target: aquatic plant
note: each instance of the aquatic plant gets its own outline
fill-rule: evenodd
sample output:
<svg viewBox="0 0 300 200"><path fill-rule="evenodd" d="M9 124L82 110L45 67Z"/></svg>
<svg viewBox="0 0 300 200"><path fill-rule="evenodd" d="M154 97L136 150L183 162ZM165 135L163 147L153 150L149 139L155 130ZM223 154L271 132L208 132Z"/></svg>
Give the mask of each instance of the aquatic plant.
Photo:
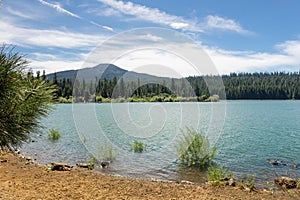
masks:
<svg viewBox="0 0 300 200"><path fill-rule="evenodd" d="M57 141L61 136L61 135L58 131L54 129L50 129L50 131L47 137L48 137L49 140L53 141Z"/></svg>
<svg viewBox="0 0 300 200"><path fill-rule="evenodd" d="M113 148L111 144L109 143L108 143L104 144L105 145L99 147L99 154L102 159L106 161L110 161L111 162L115 160L119 153L118 151L113 150Z"/></svg>
<svg viewBox="0 0 300 200"><path fill-rule="evenodd" d="M132 150L136 153L141 153L146 150L146 144L145 146L142 142L135 140L133 145L132 145L130 150Z"/></svg>
<svg viewBox="0 0 300 200"><path fill-rule="evenodd" d="M193 166L199 167L201 168L209 166L216 152L216 146L211 149L209 143L208 138L199 133L192 129L186 128L187 129L186 133L183 134L182 138L178 142L176 149L178 155L182 163L190 167Z"/></svg>

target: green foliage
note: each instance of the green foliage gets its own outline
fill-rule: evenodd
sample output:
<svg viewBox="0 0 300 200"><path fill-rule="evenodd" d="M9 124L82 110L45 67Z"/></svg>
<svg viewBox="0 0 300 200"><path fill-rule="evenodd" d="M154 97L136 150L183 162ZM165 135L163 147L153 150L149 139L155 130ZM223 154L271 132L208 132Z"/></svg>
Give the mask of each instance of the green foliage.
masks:
<svg viewBox="0 0 300 200"><path fill-rule="evenodd" d="M73 101L72 97L71 97L68 99L63 97L59 97L58 100L59 103L72 103Z"/></svg>
<svg viewBox="0 0 300 200"><path fill-rule="evenodd" d="M89 170L93 170L95 166L95 163L91 162L88 163L88 168Z"/></svg>
<svg viewBox="0 0 300 200"><path fill-rule="evenodd" d="M146 150L146 144L145 146L142 142L135 140L133 146L132 144L131 150L132 150L136 153L141 153Z"/></svg>
<svg viewBox="0 0 300 200"><path fill-rule="evenodd" d="M219 97L219 96L215 94L216 95L213 95L206 99L205 101L214 102L218 102L220 98Z"/></svg>
<svg viewBox="0 0 300 200"><path fill-rule="evenodd" d="M247 177L243 180L242 181L250 190L251 191L255 191L256 189L255 185L255 181L256 175L254 174L255 175L251 175L245 176Z"/></svg>
<svg viewBox="0 0 300 200"><path fill-rule="evenodd" d="M118 152L114 150L113 149L111 144L109 143L108 143L104 145L100 147L99 148L99 154L102 159L106 161L111 161L111 162L115 160L119 153L120 152Z"/></svg>
<svg viewBox="0 0 300 200"><path fill-rule="evenodd" d="M26 72L25 69L27 67L28 63L23 56L19 55L19 53L15 53L13 48L4 46L0 48L0 89L1 87L0 97L0 149L12 149L19 146L30 138L29 133L36 133L41 127L39 121L40 117L46 116L51 107L51 103L53 103L53 95L56 89L46 81L40 78L34 78L32 72Z"/></svg>
<svg viewBox="0 0 300 200"><path fill-rule="evenodd" d="M209 181L218 181L222 180L226 178L232 178L234 177L232 172L227 169L223 166L220 165L218 166L211 165L208 169L208 173L207 176Z"/></svg>
<svg viewBox="0 0 300 200"><path fill-rule="evenodd" d="M216 147L210 148L209 142L207 137L205 137L200 133L198 133L194 130L187 128L187 133L184 133L182 138L178 141L178 145L176 147L177 153L182 163L190 167L190 166L194 166L202 168L210 165L213 158L216 152Z"/></svg>
<svg viewBox="0 0 300 200"><path fill-rule="evenodd" d="M58 141L56 140L60 139L61 135L58 131L54 129L50 129L50 131L47 137L48 137L49 140L54 141Z"/></svg>
<svg viewBox="0 0 300 200"><path fill-rule="evenodd" d="M299 189L300 189L300 179L298 179L296 188Z"/></svg>

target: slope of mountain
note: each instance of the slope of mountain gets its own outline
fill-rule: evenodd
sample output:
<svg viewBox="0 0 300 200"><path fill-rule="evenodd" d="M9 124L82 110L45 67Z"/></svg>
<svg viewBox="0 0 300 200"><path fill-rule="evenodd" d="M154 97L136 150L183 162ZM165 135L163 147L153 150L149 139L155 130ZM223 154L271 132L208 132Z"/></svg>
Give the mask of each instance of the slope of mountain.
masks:
<svg viewBox="0 0 300 200"><path fill-rule="evenodd" d="M106 78L107 79L111 79L115 77L118 79L123 76L124 81L137 81L138 79L142 82L161 82L164 80L169 82L170 78L163 77L159 77L143 73L139 73L122 69L112 64L100 64L96 66L91 68L85 68L77 70L70 70L58 72L56 72L56 76L57 80L60 80L64 78L72 80L74 82L75 79L81 80L85 79L84 80L88 82ZM46 75L47 79L49 80L53 80L55 75L55 73L51 73L51 74Z"/></svg>

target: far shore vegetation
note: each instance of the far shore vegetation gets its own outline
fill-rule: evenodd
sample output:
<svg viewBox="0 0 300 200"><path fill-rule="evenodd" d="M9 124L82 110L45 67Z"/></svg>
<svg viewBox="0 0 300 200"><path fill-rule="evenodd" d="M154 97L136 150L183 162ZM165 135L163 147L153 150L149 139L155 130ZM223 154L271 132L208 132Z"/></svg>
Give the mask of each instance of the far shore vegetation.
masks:
<svg viewBox="0 0 300 200"><path fill-rule="evenodd" d="M49 80L44 71L42 76L38 71L36 77L49 82L57 88L56 96L59 103L87 102L94 102L99 103L116 102L120 103L125 102L215 102L224 99L232 100L245 99L258 100L276 99L280 100L295 99L300 99L300 76L299 72L287 73L283 72L261 73L231 73L230 75L214 76L200 76L177 79L173 78L160 79L154 83L150 83L144 82L138 78L125 81L122 77L118 77L111 73L110 79L106 78L91 80L68 78L60 76L60 79L57 78L56 73L52 74Z"/></svg>

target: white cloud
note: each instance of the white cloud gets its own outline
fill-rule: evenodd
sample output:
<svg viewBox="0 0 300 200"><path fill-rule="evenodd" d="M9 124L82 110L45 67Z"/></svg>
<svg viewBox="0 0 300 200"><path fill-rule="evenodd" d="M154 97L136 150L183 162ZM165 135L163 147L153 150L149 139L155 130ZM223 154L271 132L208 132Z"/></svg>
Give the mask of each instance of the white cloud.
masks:
<svg viewBox="0 0 300 200"><path fill-rule="evenodd" d="M171 23L170 26L175 29L181 29L185 28L189 26L189 24L180 22L173 22L175 23Z"/></svg>
<svg viewBox="0 0 300 200"><path fill-rule="evenodd" d="M11 44L14 44L22 46L28 46L32 47L33 46L46 47L51 48L49 47L66 48L86 48L95 47L99 43L106 39L106 36L96 35L84 34L73 32L54 30L48 30L32 29L20 27L17 26L4 21L0 21L0 30L1 34L0 37L0 41Z"/></svg>
<svg viewBox="0 0 300 200"><path fill-rule="evenodd" d="M93 21L90 21L90 23L104 29L108 30L112 32L114 32L114 29L108 26L102 25L97 23Z"/></svg>
<svg viewBox="0 0 300 200"><path fill-rule="evenodd" d="M300 41L287 41L275 46L280 50L276 53L232 51L202 46L203 52L197 51L198 46L192 43L177 44L175 43L158 43L156 48L149 48L147 46L136 46L135 51L127 48L120 49L117 44L113 47L111 43L106 47L99 48L97 53L87 54L82 54L78 56L70 56L70 58L64 58L49 54L41 54L37 53L33 54L32 62L30 66L36 71L45 69L47 73L64 70L74 69L78 69L82 67L90 67L102 63L112 63L125 69L161 76L166 76L181 77L193 75L212 74L217 71L220 74L227 74L231 72L243 72L285 71L299 71L300 67ZM196 68L189 62L193 60L182 55L188 55L197 60ZM217 70L213 69L211 64L205 60L210 58Z"/></svg>
<svg viewBox="0 0 300 200"><path fill-rule="evenodd" d="M286 42L279 44L274 47L280 51L276 53L256 52L235 52L206 47L205 48L212 60L215 64L218 70L222 74L226 74L232 72L243 72L266 71L271 71L275 70L280 71L298 71L300 68L300 41L286 41Z"/></svg>
<svg viewBox="0 0 300 200"><path fill-rule="evenodd" d="M139 19L147 21L164 25L166 25L175 29L189 30L190 31L201 32L202 30L192 21L183 19L182 17L177 16L168 14L156 8L150 8L139 4L135 4L129 1L127 2L111 0L99 0L97 1L101 2L106 5L109 6L118 12L120 12L126 15L130 15L134 16ZM113 15L116 13L112 10L109 12Z"/></svg>
<svg viewBox="0 0 300 200"><path fill-rule="evenodd" d="M139 36L140 39L142 39L151 41L156 42L161 41L164 39L160 37L149 33L148 34Z"/></svg>
<svg viewBox="0 0 300 200"><path fill-rule="evenodd" d="M60 71L69 70L79 69L82 67L83 61L70 61L63 59L65 60L43 60L45 61L31 60L29 59L30 62L29 67L30 68L31 68L33 72L45 70L47 74L56 72Z"/></svg>
<svg viewBox="0 0 300 200"><path fill-rule="evenodd" d="M81 17L76 14L69 11L63 8L58 4L49 3L43 0L36 0L42 4L55 9L59 12L62 13L66 14L73 17L81 19Z"/></svg>
<svg viewBox="0 0 300 200"><path fill-rule="evenodd" d="M35 18L27 14L24 14L24 13L17 10L15 10L10 7L6 7L7 12L8 12L13 15L23 18L30 19L32 19Z"/></svg>
<svg viewBox="0 0 300 200"><path fill-rule="evenodd" d="M240 24L231 19L228 19L217 16L208 15L206 18L206 23L205 21L204 28L207 29L219 29L223 30L236 32L241 34L245 34L250 33L250 32L242 28Z"/></svg>

